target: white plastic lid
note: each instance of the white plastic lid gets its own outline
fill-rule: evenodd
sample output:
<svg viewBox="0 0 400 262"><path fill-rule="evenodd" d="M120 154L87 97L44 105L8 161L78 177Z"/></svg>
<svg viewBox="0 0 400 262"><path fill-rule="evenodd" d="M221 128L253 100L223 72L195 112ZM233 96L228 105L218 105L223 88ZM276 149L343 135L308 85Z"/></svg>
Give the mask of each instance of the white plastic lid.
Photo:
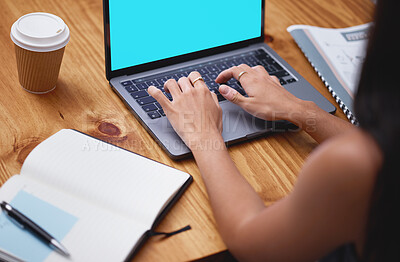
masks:
<svg viewBox="0 0 400 262"><path fill-rule="evenodd" d="M60 17L47 13L38 12L27 14L19 18L12 26L10 35L13 42L20 47L31 51L40 52L47 52L57 50L65 46L68 42L70 38L70 33L68 27Z"/></svg>

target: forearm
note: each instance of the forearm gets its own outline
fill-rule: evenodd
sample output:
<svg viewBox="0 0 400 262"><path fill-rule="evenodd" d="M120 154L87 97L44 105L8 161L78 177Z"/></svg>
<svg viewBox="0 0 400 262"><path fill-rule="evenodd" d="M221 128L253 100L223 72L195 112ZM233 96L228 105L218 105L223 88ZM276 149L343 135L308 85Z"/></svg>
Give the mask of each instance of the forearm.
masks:
<svg viewBox="0 0 400 262"><path fill-rule="evenodd" d="M237 241L235 234L243 223L257 214L265 208L264 203L255 191L241 175L234 164L227 150L221 137L213 145L219 145L212 148L206 148L202 150L192 150L201 173L204 182L206 186L211 205L218 227L220 233L224 241L228 246L233 241Z"/></svg>
<svg viewBox="0 0 400 262"><path fill-rule="evenodd" d="M291 113L287 115L287 120L295 124L304 130L318 142L320 143L327 139L344 132L346 132L354 127L352 124L326 112L318 107L315 103L308 101L304 101L300 100L295 109Z"/></svg>

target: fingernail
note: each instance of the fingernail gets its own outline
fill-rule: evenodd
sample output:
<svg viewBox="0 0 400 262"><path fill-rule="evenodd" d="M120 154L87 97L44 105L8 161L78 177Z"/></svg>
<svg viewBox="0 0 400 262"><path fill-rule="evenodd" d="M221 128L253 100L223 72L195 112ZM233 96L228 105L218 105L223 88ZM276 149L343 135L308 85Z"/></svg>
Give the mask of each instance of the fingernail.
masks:
<svg viewBox="0 0 400 262"><path fill-rule="evenodd" d="M219 91L226 99L231 100L233 99L235 93L234 92L229 86L225 85L221 85Z"/></svg>
<svg viewBox="0 0 400 262"><path fill-rule="evenodd" d="M229 92L229 87L225 85L221 85L219 88L219 92L224 95L228 94Z"/></svg>
<svg viewBox="0 0 400 262"><path fill-rule="evenodd" d="M152 93L154 92L154 88L156 88L154 86L150 86L149 88L148 86L147 92Z"/></svg>

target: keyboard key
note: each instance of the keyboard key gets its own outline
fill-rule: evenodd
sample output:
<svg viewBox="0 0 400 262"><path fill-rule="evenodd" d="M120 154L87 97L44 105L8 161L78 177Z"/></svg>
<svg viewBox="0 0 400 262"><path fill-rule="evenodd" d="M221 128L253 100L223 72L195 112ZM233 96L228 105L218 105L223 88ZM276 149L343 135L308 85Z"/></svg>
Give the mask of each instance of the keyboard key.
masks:
<svg viewBox="0 0 400 262"><path fill-rule="evenodd" d="M160 84L155 80L149 80L151 81L147 81L145 82L147 86L160 86Z"/></svg>
<svg viewBox="0 0 400 262"><path fill-rule="evenodd" d="M229 68L225 63L218 63L220 64L216 64L216 66L220 71L221 72Z"/></svg>
<svg viewBox="0 0 400 262"><path fill-rule="evenodd" d="M226 63L229 68L234 66L239 65L237 64L233 61L227 61Z"/></svg>
<svg viewBox="0 0 400 262"><path fill-rule="evenodd" d="M279 80L281 85L284 85L288 83L284 80L284 79L280 78Z"/></svg>
<svg viewBox="0 0 400 262"><path fill-rule="evenodd" d="M148 113L148 116L152 119L160 118L161 116L157 111L153 111L153 112Z"/></svg>
<svg viewBox="0 0 400 262"><path fill-rule="evenodd" d="M163 110L164 109L162 109L158 110L158 111L161 116L165 116L165 114Z"/></svg>
<svg viewBox="0 0 400 262"><path fill-rule="evenodd" d="M279 70L281 71L277 71L272 74L273 75L274 75L279 78L286 76L290 75L289 74L289 73L283 70Z"/></svg>
<svg viewBox="0 0 400 262"><path fill-rule="evenodd" d="M156 105L152 104L150 104L142 106L142 109L146 112L156 111L158 109Z"/></svg>
<svg viewBox="0 0 400 262"><path fill-rule="evenodd" d="M127 86L133 85L131 84L133 83L129 80L121 82L122 85L126 87Z"/></svg>
<svg viewBox="0 0 400 262"><path fill-rule="evenodd" d="M148 88L148 86L144 83L136 83L136 87L140 90L144 90Z"/></svg>
<svg viewBox="0 0 400 262"><path fill-rule="evenodd" d="M154 103L157 101L152 97L150 96L148 97L146 97L139 99L136 100L138 104L142 106L147 104Z"/></svg>
<svg viewBox="0 0 400 262"><path fill-rule="evenodd" d="M198 68L197 71L202 75L208 74L210 72L205 68Z"/></svg>
<svg viewBox="0 0 400 262"><path fill-rule="evenodd" d="M164 78L157 79L157 83L158 82L163 86L168 79L167 77L162 77Z"/></svg>
<svg viewBox="0 0 400 262"><path fill-rule="evenodd" d="M207 66L206 69L210 72L218 72L219 71L217 67L215 66Z"/></svg>
<svg viewBox="0 0 400 262"><path fill-rule="evenodd" d="M255 57L259 60L273 61L274 60L270 57L272 56L270 56L264 52L264 53L256 55Z"/></svg>
<svg viewBox="0 0 400 262"><path fill-rule="evenodd" d="M283 70L283 69L280 65L279 63L274 60L271 62L272 66L275 66L273 67L277 69L275 70Z"/></svg>
<svg viewBox="0 0 400 262"><path fill-rule="evenodd" d="M233 85L231 84L236 84L238 81L236 79L232 78L229 80L228 80L226 84L229 86Z"/></svg>
<svg viewBox="0 0 400 262"><path fill-rule="evenodd" d="M246 57L246 60L249 62L257 62L257 58L256 60L255 56L250 56Z"/></svg>
<svg viewBox="0 0 400 262"><path fill-rule="evenodd" d="M218 94L219 92L218 88L214 87L208 87L211 93L212 92Z"/></svg>
<svg viewBox="0 0 400 262"><path fill-rule="evenodd" d="M137 91L138 91L137 87L133 86L127 86L125 87L126 91L128 91L130 93Z"/></svg>
<svg viewBox="0 0 400 262"><path fill-rule="evenodd" d="M297 81L293 78L292 78L285 80L289 83L292 83Z"/></svg>
<svg viewBox="0 0 400 262"><path fill-rule="evenodd" d="M262 49L258 49L254 52L257 54L265 54L266 52Z"/></svg>
<svg viewBox="0 0 400 262"><path fill-rule="evenodd" d="M220 93L218 94L217 95L218 101L220 102L226 100Z"/></svg>
<svg viewBox="0 0 400 262"><path fill-rule="evenodd" d="M154 104L156 105L158 109L162 109L161 105L157 102Z"/></svg>
<svg viewBox="0 0 400 262"><path fill-rule="evenodd" d="M174 75L178 78L178 79L182 77L184 77L188 76L184 73L178 73Z"/></svg>
<svg viewBox="0 0 400 262"><path fill-rule="evenodd" d="M235 82L234 82L229 85L231 88L236 89L236 90L241 89L241 88L237 81Z"/></svg>
<svg viewBox="0 0 400 262"><path fill-rule="evenodd" d="M170 93L164 92L164 94L171 102L173 100L172 95Z"/></svg>
<svg viewBox="0 0 400 262"><path fill-rule="evenodd" d="M263 67L270 65L270 62L273 60L268 60L262 59L264 60L259 60L261 65L265 66Z"/></svg>
<svg viewBox="0 0 400 262"><path fill-rule="evenodd" d="M208 75L204 74L205 75L202 75L203 80L206 82L213 81Z"/></svg>
<svg viewBox="0 0 400 262"><path fill-rule="evenodd" d="M243 59L245 58L237 58L235 59L234 60L234 61L237 65L244 64L247 62Z"/></svg>
<svg viewBox="0 0 400 262"><path fill-rule="evenodd" d="M218 89L219 85L214 81L208 81L210 82L206 82L207 86L212 87L217 87Z"/></svg>
<svg viewBox="0 0 400 262"><path fill-rule="evenodd" d="M211 78L211 80L215 81L216 77L217 79L218 73L211 73L207 75L209 76L207 77Z"/></svg>
<svg viewBox="0 0 400 262"><path fill-rule="evenodd" d="M272 74L278 70L272 65L266 65L265 68L268 73Z"/></svg>
<svg viewBox="0 0 400 262"><path fill-rule="evenodd" d="M240 94L244 96L247 95L244 89L242 88L236 90L240 93Z"/></svg>
<svg viewBox="0 0 400 262"><path fill-rule="evenodd" d="M245 63L250 66L251 67L252 67L256 66L260 64L259 62L251 61Z"/></svg>
<svg viewBox="0 0 400 262"><path fill-rule="evenodd" d="M144 90L140 91L139 91L131 93L131 96L135 99L136 99L148 96L148 93Z"/></svg>

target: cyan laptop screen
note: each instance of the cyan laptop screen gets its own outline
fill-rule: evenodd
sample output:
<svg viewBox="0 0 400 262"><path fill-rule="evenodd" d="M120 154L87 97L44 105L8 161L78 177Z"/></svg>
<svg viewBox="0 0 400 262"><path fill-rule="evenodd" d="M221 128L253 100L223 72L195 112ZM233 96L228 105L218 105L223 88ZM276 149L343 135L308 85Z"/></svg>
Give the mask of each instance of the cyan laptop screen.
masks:
<svg viewBox="0 0 400 262"><path fill-rule="evenodd" d="M110 28L111 70L115 70L190 53L254 38L261 36L261 12L262 0L203 0L199 1L187 0L109 0Z"/></svg>

